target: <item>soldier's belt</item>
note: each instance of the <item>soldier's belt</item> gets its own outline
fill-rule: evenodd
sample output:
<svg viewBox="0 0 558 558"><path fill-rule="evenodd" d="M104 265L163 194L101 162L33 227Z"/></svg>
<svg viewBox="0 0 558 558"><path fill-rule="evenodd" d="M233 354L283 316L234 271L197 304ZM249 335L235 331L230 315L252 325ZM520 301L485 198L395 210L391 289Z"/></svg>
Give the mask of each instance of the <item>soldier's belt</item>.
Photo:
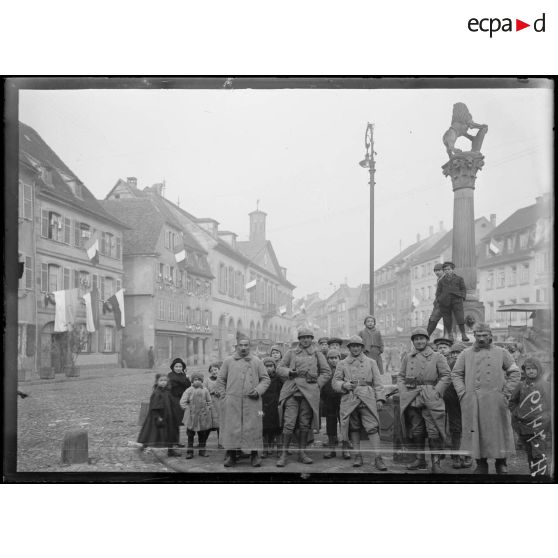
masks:
<svg viewBox="0 0 558 558"><path fill-rule="evenodd" d="M357 386L371 386L373 385L372 382L370 382L363 380L357 380L356 383Z"/></svg>
<svg viewBox="0 0 558 558"><path fill-rule="evenodd" d="M424 385L431 385L433 386L437 384L437 381L428 381L412 379L410 379L405 381L405 387L413 389L419 386Z"/></svg>

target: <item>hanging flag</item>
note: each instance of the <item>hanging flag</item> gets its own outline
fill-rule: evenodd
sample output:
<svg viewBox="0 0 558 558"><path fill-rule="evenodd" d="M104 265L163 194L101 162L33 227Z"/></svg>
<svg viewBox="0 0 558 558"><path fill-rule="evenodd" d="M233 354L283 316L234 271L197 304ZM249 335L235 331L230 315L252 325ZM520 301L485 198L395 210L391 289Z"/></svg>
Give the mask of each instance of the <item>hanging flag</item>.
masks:
<svg viewBox="0 0 558 558"><path fill-rule="evenodd" d="M69 326L73 325L76 321L76 317L78 308L78 301L79 289L77 288L65 290L65 298L66 320L66 324Z"/></svg>
<svg viewBox="0 0 558 558"><path fill-rule="evenodd" d="M489 250L494 254L499 254L500 252L500 250L496 243L492 240L491 239L489 246Z"/></svg>
<svg viewBox="0 0 558 558"><path fill-rule="evenodd" d="M87 255L93 265L97 265L99 262L99 242L98 238L93 238L90 242L86 248Z"/></svg>
<svg viewBox="0 0 558 558"><path fill-rule="evenodd" d="M412 301L412 306L416 308L420 303L419 299L415 296L413 296Z"/></svg>
<svg viewBox="0 0 558 558"><path fill-rule="evenodd" d="M68 330L66 319L66 291L55 291L53 294L55 301L55 311L54 332L64 332Z"/></svg>
<svg viewBox="0 0 558 558"><path fill-rule="evenodd" d="M175 254L175 259L177 263L181 262L182 261L186 258L186 252L187 251L183 250Z"/></svg>
<svg viewBox="0 0 558 558"><path fill-rule="evenodd" d="M247 283L246 284L245 286L246 290L249 290L257 286L257 279L255 279Z"/></svg>
<svg viewBox="0 0 558 558"><path fill-rule="evenodd" d="M95 324L93 319L92 298L91 293L86 293L83 297L85 302L86 310L86 328L88 332L96 332Z"/></svg>
<svg viewBox="0 0 558 558"><path fill-rule="evenodd" d="M286 306L281 306L280 308L279 306L279 311L280 315L282 315L286 314L287 311Z"/></svg>
<svg viewBox="0 0 558 558"><path fill-rule="evenodd" d="M124 297L124 289L120 289L117 293L111 296L107 301L111 306L114 314L115 320L116 325L118 329L125 327Z"/></svg>
<svg viewBox="0 0 558 558"><path fill-rule="evenodd" d="M403 328L399 326L397 326L396 329L397 332L399 333L403 332Z"/></svg>

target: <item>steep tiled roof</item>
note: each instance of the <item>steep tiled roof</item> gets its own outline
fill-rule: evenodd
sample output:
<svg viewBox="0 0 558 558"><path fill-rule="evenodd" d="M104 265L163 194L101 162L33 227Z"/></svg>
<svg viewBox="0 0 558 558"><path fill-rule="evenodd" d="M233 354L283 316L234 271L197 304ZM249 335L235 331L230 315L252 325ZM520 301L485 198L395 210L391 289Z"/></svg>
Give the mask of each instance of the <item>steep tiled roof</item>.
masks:
<svg viewBox="0 0 558 558"><path fill-rule="evenodd" d="M512 232L521 230L536 224L537 219L542 215L540 208L541 207L536 204L521 208L516 211L493 230L490 236L496 238L500 236L508 234Z"/></svg>
<svg viewBox="0 0 558 558"><path fill-rule="evenodd" d="M77 209L88 212L99 218L110 222L122 228L123 223L105 211L99 202L81 181L47 144L35 130L20 121L19 126L19 151L26 161L34 166L38 165L51 168L52 184L46 185L40 180L41 192L73 206ZM72 190L63 178L62 173L70 179L81 183L81 198L76 197Z"/></svg>

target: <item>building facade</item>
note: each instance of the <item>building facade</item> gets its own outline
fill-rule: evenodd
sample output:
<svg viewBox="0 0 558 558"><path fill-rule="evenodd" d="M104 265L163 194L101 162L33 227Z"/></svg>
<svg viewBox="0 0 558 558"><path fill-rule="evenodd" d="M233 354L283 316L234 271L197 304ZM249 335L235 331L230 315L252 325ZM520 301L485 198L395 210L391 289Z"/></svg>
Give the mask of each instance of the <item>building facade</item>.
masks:
<svg viewBox="0 0 558 558"><path fill-rule="evenodd" d="M32 128L20 122L19 175L20 200L19 217L19 246L20 258L24 263L24 273L19 283L18 296L18 323L19 327L18 358L20 378L47 377L52 370L63 371L62 334L54 331L55 306L52 293L63 290L78 289L79 295L75 324L82 336L81 351L76 362L77 366L119 366L122 331L117 329L113 313L103 303L121 288L123 275L122 254L122 236L126 226L107 213L87 188ZM95 332L86 332L85 304L82 297L93 288L98 290L100 299L98 303L99 324ZM94 238L99 240L98 262L94 263L87 257L86 246Z"/></svg>

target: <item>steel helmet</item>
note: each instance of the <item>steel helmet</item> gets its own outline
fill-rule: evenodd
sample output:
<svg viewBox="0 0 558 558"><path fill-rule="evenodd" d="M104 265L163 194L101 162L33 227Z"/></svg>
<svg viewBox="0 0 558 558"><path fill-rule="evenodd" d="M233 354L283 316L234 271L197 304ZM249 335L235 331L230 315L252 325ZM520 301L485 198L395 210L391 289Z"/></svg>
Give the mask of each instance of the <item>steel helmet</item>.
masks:
<svg viewBox="0 0 558 558"><path fill-rule="evenodd" d="M360 345L364 347L364 343L361 337L357 335L353 335L355 336L350 337L347 343L347 346L354 345Z"/></svg>
<svg viewBox="0 0 558 558"><path fill-rule="evenodd" d="M299 339L302 337L310 337L314 338L314 335L311 329L307 328L302 328L298 330L298 333L297 338Z"/></svg>
<svg viewBox="0 0 558 558"><path fill-rule="evenodd" d="M414 329L413 329L411 333L411 340L412 340L417 336L423 336L429 339L429 336L426 329L422 327L418 327Z"/></svg>

